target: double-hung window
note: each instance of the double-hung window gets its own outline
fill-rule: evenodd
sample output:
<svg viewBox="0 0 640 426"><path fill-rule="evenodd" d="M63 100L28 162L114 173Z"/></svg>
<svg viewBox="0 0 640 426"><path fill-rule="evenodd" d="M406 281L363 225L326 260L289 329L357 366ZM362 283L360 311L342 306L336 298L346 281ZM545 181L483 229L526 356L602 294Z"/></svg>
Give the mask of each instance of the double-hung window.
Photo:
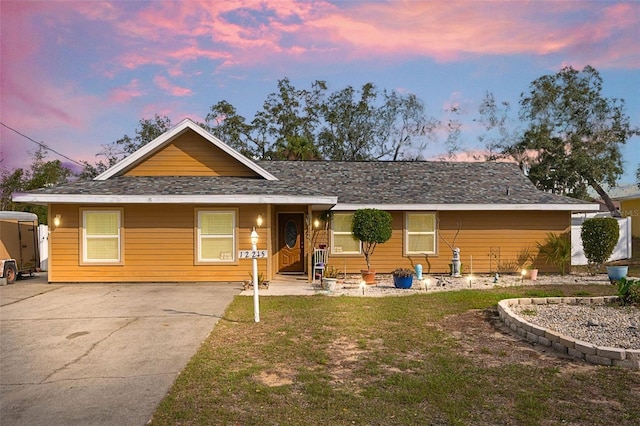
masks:
<svg viewBox="0 0 640 426"><path fill-rule="evenodd" d="M235 262L236 243L235 241L236 233L236 212L231 210L218 210L220 211L199 210L197 213L197 234L196 238L197 248L197 262L201 263L220 262Z"/></svg>
<svg viewBox="0 0 640 426"><path fill-rule="evenodd" d="M405 215L405 237L404 247L405 255L432 254L436 254L436 217L435 213L416 212L407 212Z"/></svg>
<svg viewBox="0 0 640 426"><path fill-rule="evenodd" d="M122 210L82 210L82 263L87 264L122 264Z"/></svg>
<svg viewBox="0 0 640 426"><path fill-rule="evenodd" d="M360 241L354 238L352 232L352 227L353 213L340 213L336 212L333 214L332 229L332 242L331 246L332 254L361 254L361 246Z"/></svg>

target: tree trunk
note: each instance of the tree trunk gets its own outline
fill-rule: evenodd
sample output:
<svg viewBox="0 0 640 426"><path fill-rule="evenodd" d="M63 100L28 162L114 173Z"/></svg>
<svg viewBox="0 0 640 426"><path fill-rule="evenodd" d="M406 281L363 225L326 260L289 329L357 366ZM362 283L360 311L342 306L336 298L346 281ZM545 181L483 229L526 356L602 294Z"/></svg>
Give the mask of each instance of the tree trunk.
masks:
<svg viewBox="0 0 640 426"><path fill-rule="evenodd" d="M589 181L590 186L598 193L609 210L613 218L614 217L621 217L620 213L607 193L598 183L593 181Z"/></svg>

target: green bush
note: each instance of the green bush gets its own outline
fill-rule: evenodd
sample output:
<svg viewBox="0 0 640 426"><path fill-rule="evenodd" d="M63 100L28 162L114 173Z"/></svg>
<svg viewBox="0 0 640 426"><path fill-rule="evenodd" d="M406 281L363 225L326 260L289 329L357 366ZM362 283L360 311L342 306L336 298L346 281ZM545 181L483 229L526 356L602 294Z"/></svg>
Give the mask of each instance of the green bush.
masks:
<svg viewBox="0 0 640 426"><path fill-rule="evenodd" d="M373 253L378 243L383 243L389 240L392 234L392 216L387 212L376 209L358 209L354 214L352 224L352 232L354 237L362 242L362 247L365 258L367 269L371 269L370 262L370 257Z"/></svg>
<svg viewBox="0 0 640 426"><path fill-rule="evenodd" d="M587 258L589 270L593 273L599 271L601 265L611 256L619 238L619 227L616 219L609 217L607 218L594 218L585 220L581 229L581 235L585 256Z"/></svg>

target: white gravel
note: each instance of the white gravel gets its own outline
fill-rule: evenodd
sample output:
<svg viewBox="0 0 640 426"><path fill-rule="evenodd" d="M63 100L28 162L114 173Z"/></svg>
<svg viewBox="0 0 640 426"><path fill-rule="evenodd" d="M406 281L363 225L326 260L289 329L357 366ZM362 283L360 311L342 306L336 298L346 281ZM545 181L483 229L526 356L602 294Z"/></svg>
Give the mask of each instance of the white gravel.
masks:
<svg viewBox="0 0 640 426"><path fill-rule="evenodd" d="M520 317L536 325L553 330L582 341L591 343L598 346L632 349L640 349L640 309L633 306L603 305L577 305L555 304L553 305L515 305L510 308Z"/></svg>
<svg viewBox="0 0 640 426"><path fill-rule="evenodd" d="M361 279L359 275L349 275L344 279L339 281L335 289L327 294L334 296L362 296L364 290L364 295L370 297L393 296L401 296L425 292L429 293L434 292L468 289L489 289L499 287L530 286L537 285L566 284L594 284L611 285L606 274L602 274L594 276L588 275L568 275L564 276L554 275L539 275L537 280L533 281L515 274L499 276L496 281L495 276L484 275L480 276L465 276L458 278L453 278L447 275L440 275L424 276L425 280L419 281L414 276L412 288L408 289L396 289L393 284L393 280L391 274L377 274L375 285L365 286L360 285Z"/></svg>

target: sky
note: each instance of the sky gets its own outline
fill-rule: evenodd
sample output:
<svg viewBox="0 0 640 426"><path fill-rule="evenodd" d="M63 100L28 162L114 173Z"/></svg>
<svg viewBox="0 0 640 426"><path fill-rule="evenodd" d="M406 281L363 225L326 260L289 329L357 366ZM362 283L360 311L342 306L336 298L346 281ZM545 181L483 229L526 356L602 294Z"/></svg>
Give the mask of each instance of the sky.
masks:
<svg viewBox="0 0 640 426"><path fill-rule="evenodd" d="M0 169L27 168L38 145L4 126L45 144L65 157L50 152L49 160L94 162L101 148L126 134L133 136L140 120L166 114L174 125L186 117L202 122L212 105L224 100L235 106L238 112L250 121L271 92L276 92L278 79L288 78L297 89L309 88L315 80L325 80L331 92L372 82L381 90L413 93L424 102L427 114L442 120L453 106L460 110L462 146L467 151L481 150L477 109L488 91L500 102L509 102L516 121L520 96L534 80L569 66L579 70L588 64L598 70L603 80L603 97L624 99L633 126L640 126L640 2L636 1L318 1L277 0L125 1L0 1L0 122ZM635 183L635 171L640 162L640 137L635 136L623 148L625 172L619 184ZM435 159L445 151L444 144L433 142L422 156Z"/></svg>

